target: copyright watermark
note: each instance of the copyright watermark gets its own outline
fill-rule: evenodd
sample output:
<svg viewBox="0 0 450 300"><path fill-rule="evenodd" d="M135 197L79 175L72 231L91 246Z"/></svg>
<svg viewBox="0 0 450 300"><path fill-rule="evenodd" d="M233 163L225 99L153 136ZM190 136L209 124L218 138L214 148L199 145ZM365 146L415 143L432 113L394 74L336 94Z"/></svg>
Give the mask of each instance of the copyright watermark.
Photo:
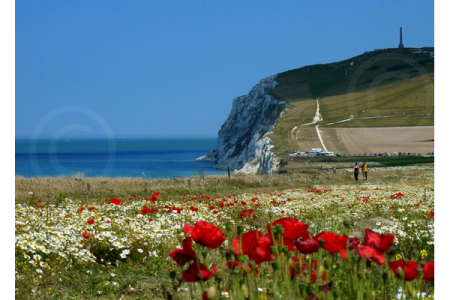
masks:
<svg viewBox="0 0 450 300"><path fill-rule="evenodd" d="M90 167L76 170L70 169L63 164L58 157L58 142L70 133L82 133L85 137L93 132L93 126L79 122L67 121L86 118L100 128L102 133L102 139L106 139L107 143L107 158L105 163L100 172L95 173L99 175L109 175L114 165L116 154L116 146L113 132L105 119L93 110L80 106L64 106L56 109L50 112L40 119L34 128L32 134L32 138L29 144L29 152L31 164L35 176L48 176L49 174L43 171L39 162L38 155L47 154L51 165L57 174L64 175L79 173L86 175L92 175L93 171ZM66 124L60 127L52 133L48 144L44 144L46 152L42 152L42 148L38 149L38 142L43 132L48 132L52 126L48 126L58 118L64 118Z"/></svg>

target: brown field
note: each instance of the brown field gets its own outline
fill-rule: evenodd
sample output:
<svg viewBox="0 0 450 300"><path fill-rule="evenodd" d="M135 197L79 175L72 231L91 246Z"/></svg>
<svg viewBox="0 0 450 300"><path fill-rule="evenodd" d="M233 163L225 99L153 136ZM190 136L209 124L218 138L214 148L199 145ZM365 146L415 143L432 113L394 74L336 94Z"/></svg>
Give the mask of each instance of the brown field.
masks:
<svg viewBox="0 0 450 300"><path fill-rule="evenodd" d="M390 153L399 152L403 152L420 153L424 155L429 152L434 152L434 126L416 126L412 127L383 127L361 128L320 128L325 145L329 151L354 154L371 153L379 153L386 152Z"/></svg>
<svg viewBox="0 0 450 300"><path fill-rule="evenodd" d="M319 127L324 143L328 151L332 151L335 153L348 153L352 154L375 153L380 153L385 152L392 153L401 151L403 152L420 153L424 155L429 152L434 152L434 126L415 126L411 127L381 127L359 128L333 128ZM290 144L293 150L305 152L309 151L314 147L322 147L314 127L298 127L290 133Z"/></svg>

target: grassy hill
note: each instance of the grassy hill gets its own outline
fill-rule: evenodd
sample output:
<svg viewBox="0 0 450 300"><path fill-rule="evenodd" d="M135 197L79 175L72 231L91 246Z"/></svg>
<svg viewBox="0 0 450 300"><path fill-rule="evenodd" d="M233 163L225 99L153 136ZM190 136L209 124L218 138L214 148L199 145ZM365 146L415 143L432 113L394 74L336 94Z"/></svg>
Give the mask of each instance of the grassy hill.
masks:
<svg viewBox="0 0 450 300"><path fill-rule="evenodd" d="M296 149L290 140L291 130L296 126L311 122L316 112L316 99L319 98L320 112L324 120L316 124L324 128L349 127L386 127L409 126L427 126L434 125L434 48L430 47L421 48L387 49L372 51L340 62L307 66L282 73L276 79L279 83L271 92L272 96L280 100L287 101L290 105L285 115L277 119L277 124L271 137L275 141L273 151L279 155ZM343 122L338 122L351 118Z"/></svg>

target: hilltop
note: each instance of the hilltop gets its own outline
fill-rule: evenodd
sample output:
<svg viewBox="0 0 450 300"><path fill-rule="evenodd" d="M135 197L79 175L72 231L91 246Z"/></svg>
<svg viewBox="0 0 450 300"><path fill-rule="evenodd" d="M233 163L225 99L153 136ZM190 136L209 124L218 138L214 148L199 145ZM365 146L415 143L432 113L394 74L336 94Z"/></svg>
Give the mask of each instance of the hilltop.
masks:
<svg viewBox="0 0 450 300"><path fill-rule="evenodd" d="M317 134L314 125L320 125L322 130L329 135L327 140L339 144L337 134L329 128L349 127L354 128L421 126L434 126L434 47L419 48L387 49L371 51L355 57L335 63L307 66L278 74L276 80L278 84L269 94L275 98L289 104L283 115L278 119L271 136L275 147L271 150L278 155L283 155L287 152L297 150L301 146L297 141L304 145L310 144L308 140L317 145ZM320 105L320 117L315 124L307 124L312 122L317 110L317 98ZM333 150L346 151L342 145ZM302 126L302 134L297 134L296 129ZM310 150L306 148L299 150Z"/></svg>

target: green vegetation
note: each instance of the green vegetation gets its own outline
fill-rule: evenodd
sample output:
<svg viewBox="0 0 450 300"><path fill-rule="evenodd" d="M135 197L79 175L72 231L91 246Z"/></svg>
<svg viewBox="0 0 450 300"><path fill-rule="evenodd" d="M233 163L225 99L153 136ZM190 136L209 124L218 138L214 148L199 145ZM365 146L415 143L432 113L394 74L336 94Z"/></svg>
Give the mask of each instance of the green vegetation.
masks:
<svg viewBox="0 0 450 300"><path fill-rule="evenodd" d="M311 122L316 112L316 99L320 97L319 104L323 121L316 124L328 127L381 127L414 126L429 126L434 125L434 56L430 53L434 52L434 48L409 48L399 49L395 48L369 52L340 62L308 66L280 73L276 79L279 84L272 90L271 95L280 100L288 102L290 106L285 115L279 118L271 136L275 147L273 151L279 156L296 149L290 139L290 131L296 126ZM339 123L333 123L351 117L351 121ZM389 118L379 118L379 116L393 116Z"/></svg>
<svg viewBox="0 0 450 300"><path fill-rule="evenodd" d="M414 166L398 169L382 168L370 174L368 181L353 181L351 173L341 170L333 178L323 171L294 172L270 176L264 175L232 176L231 180L222 176L192 177L190 189L186 179L168 180L151 180L140 178L16 178L15 235L15 298L20 299L200 299L202 292L208 290L210 299L222 299L226 294L232 299L289 299L296 293L295 299L309 299L304 295L312 292L321 299L378 299L384 295L395 298L401 285L409 297L423 291L428 300L433 298L433 281L420 281L425 272L425 264L434 261L434 166L418 167ZM367 260L354 251L342 246L340 253L330 253L326 248L302 254L300 248L286 249L275 237L271 237L280 247L260 247L265 253L274 250L275 254L258 264L258 274L243 271L256 268L250 253L236 257L230 247L238 232L245 233L258 229L266 234L267 224L286 217L298 220L308 225L307 231L311 237L316 237L325 230L348 238L359 237L361 246L365 241L365 228L373 229L382 234L393 233L397 239L383 255L386 263ZM190 234L183 230L186 223L192 226L200 219L216 226L225 233L228 242L211 251L195 239L193 249L199 262L215 275L200 283L190 283L194 278L188 276L194 262L189 261L183 266L176 265L175 258L169 259L169 254ZM420 262L417 279L404 283L387 264L401 260ZM431 162L432 158L405 157L391 159L391 163L404 159L403 163L411 163ZM319 158L312 159L309 164L343 161L351 163L350 158ZM118 203L110 203L102 198L107 195L123 199ZM226 263L242 262L244 267L227 268ZM59 193L72 197L60 201L53 196ZM303 255L307 256L299 270L298 263ZM390 158L373 158L380 162L387 162ZM280 249L287 255L277 256ZM332 290L321 292L324 286ZM155 196L156 189L162 193Z"/></svg>

